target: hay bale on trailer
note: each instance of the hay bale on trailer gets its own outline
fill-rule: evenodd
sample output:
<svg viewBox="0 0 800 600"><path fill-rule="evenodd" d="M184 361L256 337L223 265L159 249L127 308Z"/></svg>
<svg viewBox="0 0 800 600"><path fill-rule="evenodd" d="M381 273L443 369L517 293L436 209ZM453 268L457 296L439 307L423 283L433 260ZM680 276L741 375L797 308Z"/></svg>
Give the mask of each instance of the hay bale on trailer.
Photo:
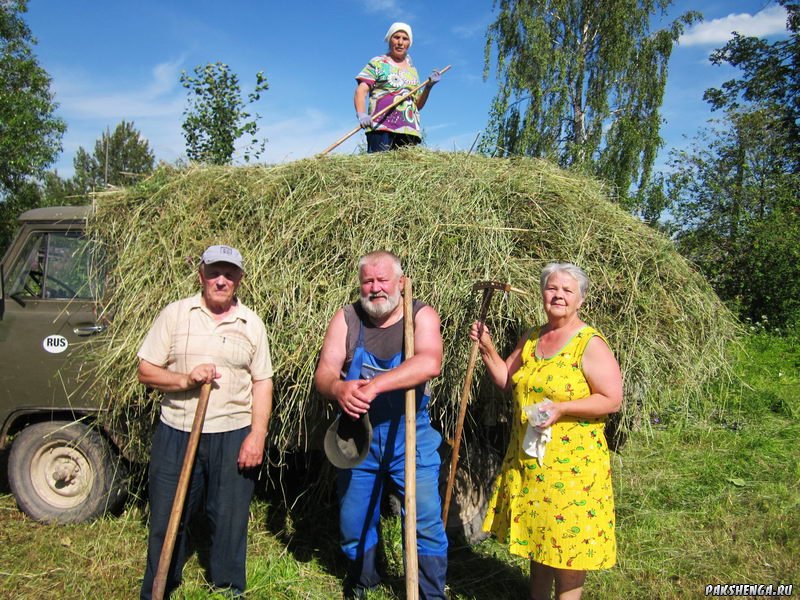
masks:
<svg viewBox="0 0 800 600"><path fill-rule="evenodd" d="M442 374L433 387L432 412L447 436L452 434L469 347L466 332L480 300L469 293L475 280L499 279L534 293L528 296L513 294L493 304L492 319L499 347L510 347L524 329L543 321L537 278L542 265L554 259L581 264L593 282L582 316L606 333L625 375L627 424L676 402L686 411L704 383L726 366L726 345L736 334L736 323L707 284L675 251L671 242L608 201L601 184L534 159L499 159L413 149L366 156L337 156L262 167L163 169L132 188L100 195L90 229L104 251L107 280L104 303L113 314L113 325L97 351L91 375L103 394L112 399L109 413L149 427L154 407L135 378L136 350L157 312L168 302L196 291L196 259L208 243L228 243L244 251L248 273L240 291L244 301L262 316L270 332L276 375L275 409L269 445L282 450L306 446L333 411L312 393L312 377L327 322L338 307L356 298L355 260L364 252L384 247L398 253L414 282L415 294L435 306L441 313L446 347ZM508 402L483 382L479 371L474 384L480 399L471 405L470 418L475 432L504 419ZM145 444L150 436L141 430L132 437L134 445Z"/></svg>

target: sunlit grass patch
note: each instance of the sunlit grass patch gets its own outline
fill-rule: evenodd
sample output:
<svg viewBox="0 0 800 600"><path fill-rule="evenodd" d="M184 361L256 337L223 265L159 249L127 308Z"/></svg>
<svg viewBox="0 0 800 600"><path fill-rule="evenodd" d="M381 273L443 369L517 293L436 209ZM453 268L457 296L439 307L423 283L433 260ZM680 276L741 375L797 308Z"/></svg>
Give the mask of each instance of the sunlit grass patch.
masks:
<svg viewBox="0 0 800 600"><path fill-rule="evenodd" d="M788 385L773 373L794 370L798 349L783 337L748 338L735 369L746 377L741 385L726 384L704 400L727 408L634 432L620 452L612 455L617 513L618 565L609 570L589 573L584 599L676 600L704 598L705 585L719 583L800 583L800 419L774 407L773 396L797 402L790 390L798 370L791 371ZM141 502L131 503L121 518L104 518L87 525L50 526L33 522L18 510L10 494L0 495L0 597L30 600L58 598L127 599L137 597L144 566L147 533L146 508ZM338 599L345 566L338 545L338 520L335 501L313 502L302 511L288 511L281 494L269 498L260 497L252 503L248 556L248 597L252 600ZM515 600L527 594L528 564L491 539L471 547L452 544L447 584L453 600ZM368 598L372 600L395 600L404 597L401 527L399 517L384 519L381 565L386 579ZM209 588L198 556L193 554L184 571L184 582L173 598L199 600L223 597Z"/></svg>

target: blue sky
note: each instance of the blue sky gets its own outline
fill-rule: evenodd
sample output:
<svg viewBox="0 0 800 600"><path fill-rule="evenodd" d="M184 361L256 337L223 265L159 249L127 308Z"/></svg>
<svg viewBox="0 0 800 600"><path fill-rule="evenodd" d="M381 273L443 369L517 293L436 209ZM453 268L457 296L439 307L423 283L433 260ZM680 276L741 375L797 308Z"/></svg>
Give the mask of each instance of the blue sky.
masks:
<svg viewBox="0 0 800 600"><path fill-rule="evenodd" d="M152 146L157 159L173 161L186 155L180 126L187 95L179 83L180 72L208 62L226 62L239 76L245 91L255 83L255 73L263 69L271 86L257 106L263 136L269 138L262 161L282 162L314 155L357 125L352 102L356 74L370 58L385 51L384 35L390 23L399 20L412 24L414 40L410 53L423 79L434 67L453 66L433 92L421 115L429 146L444 150L468 150L486 124L488 109L497 87L493 72L483 81L485 32L494 15L491 0L345 0L319 1L227 0L138 0L132 3L109 0L30 0L26 19L39 43L34 49L42 65L51 75L60 115L68 125L63 151L55 166L63 177L73 175L72 160L79 145L91 151L98 136L124 119L132 122ZM732 31L772 38L785 35L785 15L781 6L767 0L677 0L666 18L673 18L687 10L702 11L705 22L689 30L673 53L663 114L665 147L658 162L663 163L670 148L685 145L711 115L702 99L703 91L730 78L736 72L708 64L708 53L725 43ZM352 152L363 136L357 135L341 146L338 152Z"/></svg>

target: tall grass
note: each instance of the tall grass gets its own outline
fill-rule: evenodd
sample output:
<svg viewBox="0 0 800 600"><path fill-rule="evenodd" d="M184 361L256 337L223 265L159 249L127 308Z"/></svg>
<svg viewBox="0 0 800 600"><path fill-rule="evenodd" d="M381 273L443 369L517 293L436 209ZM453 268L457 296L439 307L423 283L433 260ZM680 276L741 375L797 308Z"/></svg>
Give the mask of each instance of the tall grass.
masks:
<svg viewBox="0 0 800 600"><path fill-rule="evenodd" d="M762 332L748 336L737 357L733 383L706 386L706 411L689 419L652 415L652 429L634 431L621 451L612 455L618 523L619 563L613 570L589 573L584 597L588 599L677 600L704 598L705 585L719 583L794 583L800 582L800 419L797 412L800 402L800 345L797 335L782 338ZM105 518L88 525L57 526L36 524L20 514L7 491L0 498L0 597L32 600L57 598L135 598L144 566L147 510L141 502L133 503L121 518ZM248 559L249 599L325 599L339 597L344 566L337 544L336 502L332 498L316 503L314 512L294 516L281 496L260 497L252 506ZM528 564L491 539L471 548L456 543L451 547L448 583L453 600L509 600L526 597ZM404 596L399 520L383 523L384 583L369 597L373 600L399 599ZM189 561L176 599L218 598L205 582L201 551Z"/></svg>

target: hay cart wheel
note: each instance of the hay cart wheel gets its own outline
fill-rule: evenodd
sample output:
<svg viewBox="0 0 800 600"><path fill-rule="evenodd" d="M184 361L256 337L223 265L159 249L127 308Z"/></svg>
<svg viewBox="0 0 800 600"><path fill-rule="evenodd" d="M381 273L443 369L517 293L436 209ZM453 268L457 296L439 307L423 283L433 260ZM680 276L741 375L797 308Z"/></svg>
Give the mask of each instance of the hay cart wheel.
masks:
<svg viewBox="0 0 800 600"><path fill-rule="evenodd" d="M490 448L480 447L476 444L471 444L468 450L462 445L461 454L454 486L446 527L448 537L471 544L476 544L487 538L488 534L481 529L490 498L494 481L502 461L501 457ZM449 458L447 463L443 463L442 473L441 497L444 499L447 477L446 468L449 464Z"/></svg>
<svg viewBox="0 0 800 600"><path fill-rule="evenodd" d="M77 523L90 520L119 507L126 495L126 469L107 442L98 431L80 423L56 422L35 423L21 431L14 440L9 457L8 474L10 487L21 510L35 520L58 523Z"/></svg>

